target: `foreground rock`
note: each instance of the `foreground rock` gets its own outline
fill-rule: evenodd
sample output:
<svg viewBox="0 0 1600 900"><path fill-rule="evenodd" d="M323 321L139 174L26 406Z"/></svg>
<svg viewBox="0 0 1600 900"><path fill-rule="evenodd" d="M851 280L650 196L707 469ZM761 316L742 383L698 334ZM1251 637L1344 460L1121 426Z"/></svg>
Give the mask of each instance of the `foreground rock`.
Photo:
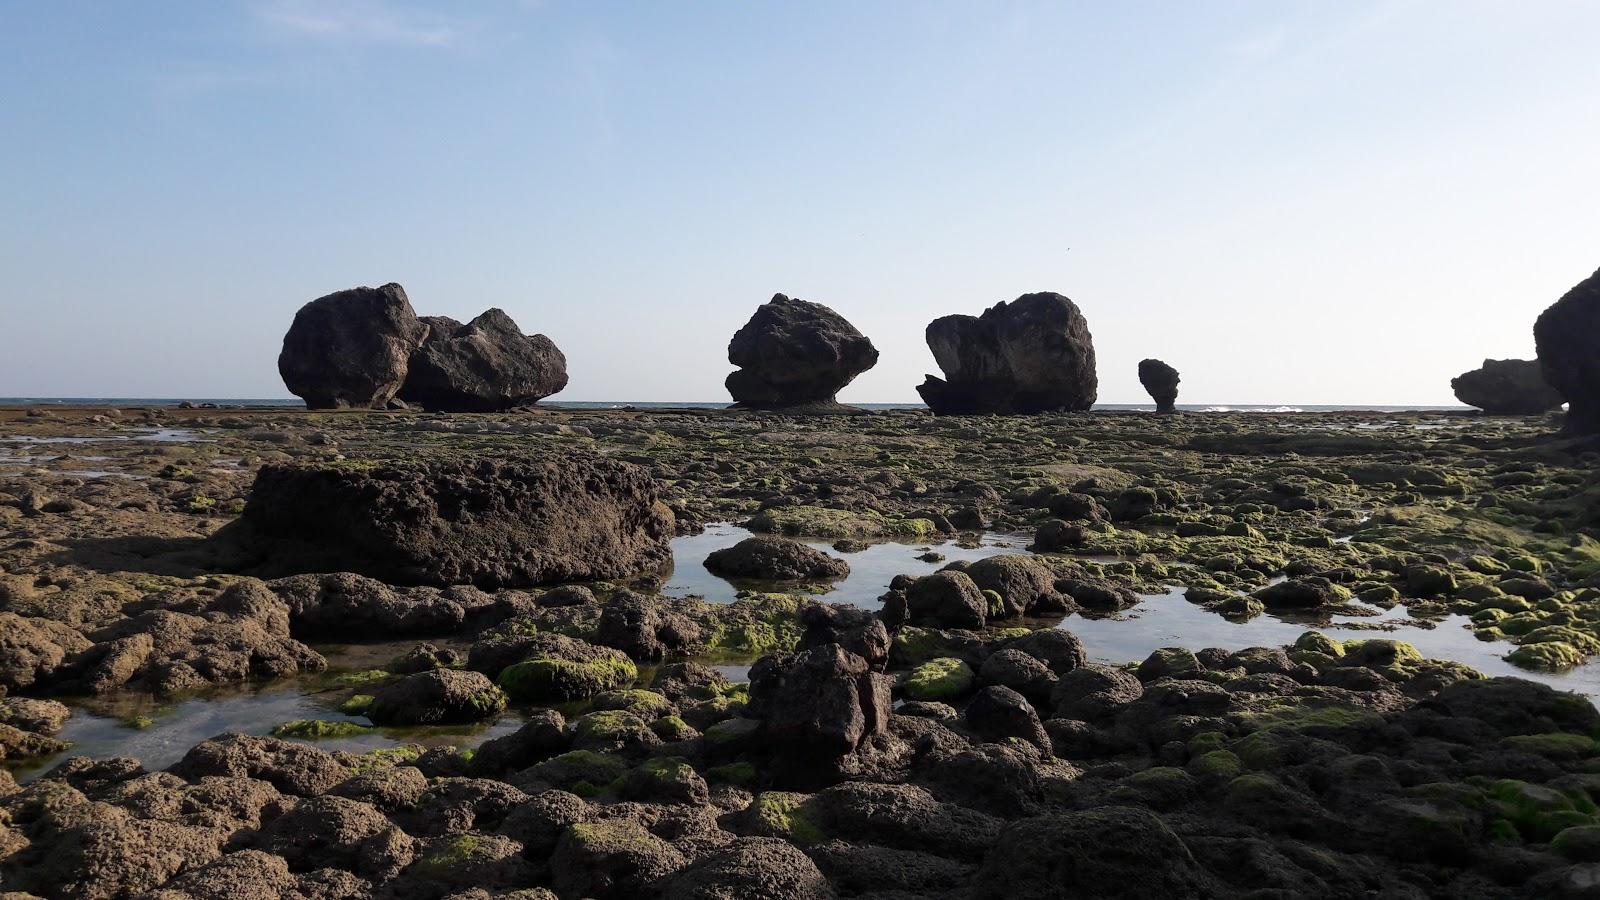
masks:
<svg viewBox="0 0 1600 900"><path fill-rule="evenodd" d="M471 671L435 670L411 675L380 689L366 709L366 714L374 723L382 725L448 724L475 722L496 716L506 707L506 695L483 674Z"/></svg>
<svg viewBox="0 0 1600 900"><path fill-rule="evenodd" d="M1507 359L1503 360L1485 359L1481 367L1452 379L1451 386L1455 396L1464 404L1476 407L1491 415L1536 415L1558 409L1564 401L1563 396L1546 382L1540 362L1536 360Z"/></svg>
<svg viewBox="0 0 1600 900"><path fill-rule="evenodd" d="M1567 400L1569 430L1590 433L1600 432L1600 271L1577 285L1539 316L1534 327L1538 358L1543 370L1545 381Z"/></svg>
<svg viewBox="0 0 1600 900"><path fill-rule="evenodd" d="M850 570L847 562L795 541L776 537L758 536L743 540L734 546L715 551L706 558L705 565L710 571L726 577L771 580L833 579L847 576Z"/></svg>
<svg viewBox="0 0 1600 900"><path fill-rule="evenodd" d="M763 732L773 752L796 771L793 777L802 779L850 770L849 757L859 751L868 740L887 731L891 705L889 676L869 672L867 660L837 644L825 644L788 656L766 656L751 669L751 714L763 720Z"/></svg>
<svg viewBox="0 0 1600 900"><path fill-rule="evenodd" d="M1138 373L1141 384L1157 404L1157 412L1169 413L1174 411L1180 378L1177 370L1165 362L1155 359L1145 359L1138 364Z"/></svg>
<svg viewBox="0 0 1600 900"><path fill-rule="evenodd" d="M428 328L426 337L409 361L409 369L398 396L405 402L417 404L430 411L485 412L532 404L565 388L568 381L566 359L554 342L543 334L524 335L514 321L501 309L491 308L464 325L446 317L427 317L421 320Z"/></svg>
<svg viewBox="0 0 1600 900"><path fill-rule="evenodd" d="M934 320L926 329L926 340L945 376L944 380L930 375L917 390L934 414L1023 414L1090 409L1098 394L1093 342L1085 318L1072 300L1055 293L1034 293L994 305L980 316L953 315Z"/></svg>
<svg viewBox="0 0 1600 900"><path fill-rule="evenodd" d="M305 304L297 313L283 343L277 366L287 388L313 409L354 408L383 408L399 391L406 378L409 358L427 332L426 326L417 318L401 285L390 283L378 288L360 287L334 293Z"/></svg>
<svg viewBox="0 0 1600 900"><path fill-rule="evenodd" d="M734 334L728 349L729 361L740 368L726 378L726 387L739 407L771 409L833 403L837 392L877 362L878 353L871 341L840 315L823 305L777 294Z"/></svg>
<svg viewBox="0 0 1600 900"><path fill-rule="evenodd" d="M659 569L671 559L669 542L674 532L672 513L658 501L656 483L643 468L577 453L543 458L448 456L358 464L266 465L259 471L243 520L249 537L296 543L306 568L353 571L396 584L515 586L630 576Z"/></svg>

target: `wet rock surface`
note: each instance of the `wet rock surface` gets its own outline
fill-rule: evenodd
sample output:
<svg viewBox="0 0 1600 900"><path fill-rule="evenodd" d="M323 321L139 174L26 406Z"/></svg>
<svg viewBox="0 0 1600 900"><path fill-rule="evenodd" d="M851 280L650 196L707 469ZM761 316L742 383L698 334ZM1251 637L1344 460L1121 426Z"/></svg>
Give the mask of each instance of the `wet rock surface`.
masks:
<svg viewBox="0 0 1600 900"><path fill-rule="evenodd" d="M154 411L105 420L25 418L0 410L6 434L98 437L100 479L67 474L85 463L59 452L0 470L0 749L0 870L0 885L40 897L574 897L1373 896L1537 898L1581 895L1600 844L1600 715L1586 697L1433 657L1468 645L1499 671L1588 688L1583 663L1600 650L1600 592L1592 449L1538 420L1451 416L1052 415L971 422L902 412L839 420L697 412L522 412L449 419L415 412ZM321 565L265 581L240 572L263 565L227 538L265 465L375 463L420 449L453 456L600 453L646 470L681 522L746 521L761 514L815 543L907 539L876 601L831 605L825 586L757 579L728 603L669 595L649 576L553 588L402 584ZM164 704L201 703L214 692L292 686L304 694L312 719L218 727L162 771L127 758L71 758L87 708L141 697L152 722L103 725L130 736L160 733ZM1118 637L1176 610L1202 634L1129 647ZM980 520L1023 539L963 558L957 522ZM198 441L152 447L126 420L193 429ZM866 546L844 543L852 579L880 577ZM1071 542L1016 550L1053 523L1074 528ZM708 546L686 558L699 576Z"/></svg>
<svg viewBox="0 0 1600 900"><path fill-rule="evenodd" d="M928 376L917 392L935 414L1006 414L1085 410L1095 403L1098 384L1093 343L1085 318L1074 302L1056 293L1034 293L994 305L980 316L952 315L933 320L926 328L926 340L945 377Z"/></svg>
<svg viewBox="0 0 1600 900"><path fill-rule="evenodd" d="M811 406L823 409L833 404L838 391L877 362L878 352L870 340L839 314L825 305L776 294L769 302L759 307L750 320L735 333L728 347L728 361L739 368L727 377L726 386L735 403L746 408L773 409Z"/></svg>
<svg viewBox="0 0 1600 900"><path fill-rule="evenodd" d="M1479 368L1464 373L1451 380L1452 391L1461 402L1481 409L1489 415L1538 415L1560 408L1564 401L1563 395L1546 382L1542 366L1538 360L1505 359L1501 360L1486 359Z"/></svg>

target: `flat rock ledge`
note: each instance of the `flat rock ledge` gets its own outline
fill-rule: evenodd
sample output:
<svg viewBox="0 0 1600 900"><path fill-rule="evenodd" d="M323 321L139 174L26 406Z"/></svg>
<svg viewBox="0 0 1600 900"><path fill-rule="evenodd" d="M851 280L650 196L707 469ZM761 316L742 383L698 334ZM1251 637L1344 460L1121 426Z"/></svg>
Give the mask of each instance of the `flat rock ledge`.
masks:
<svg viewBox="0 0 1600 900"><path fill-rule="evenodd" d="M304 571L351 571L399 585L514 587L598 579L618 579L659 571L671 562L672 513L659 499L657 482L645 470L632 464L581 454L508 457L453 455L400 460L265 465L260 470L241 521L242 538L276 560Z"/></svg>

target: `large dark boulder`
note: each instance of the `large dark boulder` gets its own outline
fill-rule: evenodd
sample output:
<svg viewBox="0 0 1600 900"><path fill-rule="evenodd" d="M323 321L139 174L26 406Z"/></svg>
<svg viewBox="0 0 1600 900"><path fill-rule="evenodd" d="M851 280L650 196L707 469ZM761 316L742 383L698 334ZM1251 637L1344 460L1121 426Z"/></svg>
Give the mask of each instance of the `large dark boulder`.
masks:
<svg viewBox="0 0 1600 900"><path fill-rule="evenodd" d="M1564 401L1563 396L1546 382L1540 362L1536 360L1507 359L1503 360L1485 359L1481 367L1462 374L1451 380L1452 391L1463 404L1480 408L1489 415L1536 415L1558 409Z"/></svg>
<svg viewBox="0 0 1600 900"><path fill-rule="evenodd" d="M427 328L416 316L401 285L390 283L378 288L360 287L333 293L306 304L297 313L284 339L277 366L287 388L313 409L348 408L382 408L394 397L406 379L409 358L427 333Z"/></svg>
<svg viewBox="0 0 1600 900"><path fill-rule="evenodd" d="M525 335L504 311L493 307L464 325L446 317L426 317L421 320L428 329L422 344L411 357L409 371L399 392L400 399L434 411L467 412L494 411L532 403L563 390L567 384L566 358L553 342L543 334Z"/></svg>
<svg viewBox="0 0 1600 900"><path fill-rule="evenodd" d="M581 580L622 578L661 569L670 561L674 518L657 496L658 484L644 469L623 462L575 453L546 456L438 455L401 460L264 465L258 472L241 524L244 540L259 542L268 559L307 571L353 571L393 584L520 586Z"/></svg>
<svg viewBox="0 0 1600 900"><path fill-rule="evenodd" d="M1169 413L1174 411L1180 378L1177 370L1165 362L1155 359L1144 359L1138 365L1138 374L1141 384L1157 404L1157 412Z"/></svg>
<svg viewBox="0 0 1600 900"><path fill-rule="evenodd" d="M774 753L818 769L829 769L862 746L869 737L887 732L891 705L889 676L869 672L868 661L836 644L812 647L792 655L763 657L750 669L750 715L763 721L765 734Z"/></svg>
<svg viewBox="0 0 1600 900"><path fill-rule="evenodd" d="M740 368L726 378L726 387L738 406L749 408L778 408L833 403L837 392L877 362L878 353L871 341L841 316L826 306L777 294L769 302L759 307L749 321L733 335L728 351L729 361Z"/></svg>
<svg viewBox="0 0 1600 900"><path fill-rule="evenodd" d="M847 562L790 539L770 536L754 536L732 546L713 551L704 562L707 569L723 577L770 580L836 579L847 576L850 570Z"/></svg>
<svg viewBox="0 0 1600 900"><path fill-rule="evenodd" d="M1600 432L1600 272L1596 272L1573 288L1539 316L1534 327L1537 352L1546 382L1568 401L1568 430L1590 433Z"/></svg>
<svg viewBox="0 0 1600 900"><path fill-rule="evenodd" d="M1090 409L1097 397L1097 378L1092 338L1083 315L1074 302L1058 293L1025 294L1014 301L998 303L980 316L952 315L934 320L926 329L926 340L946 378L929 376L917 390L934 414L1019 414Z"/></svg>

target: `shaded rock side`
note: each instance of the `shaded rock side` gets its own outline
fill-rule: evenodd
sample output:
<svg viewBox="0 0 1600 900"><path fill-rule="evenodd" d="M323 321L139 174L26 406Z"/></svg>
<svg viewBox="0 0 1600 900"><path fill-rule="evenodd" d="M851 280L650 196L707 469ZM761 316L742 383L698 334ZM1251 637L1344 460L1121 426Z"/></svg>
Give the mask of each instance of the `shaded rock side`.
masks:
<svg viewBox="0 0 1600 900"><path fill-rule="evenodd" d="M1534 329L1538 357L1546 382L1568 401L1568 430L1586 433L1600 433L1600 270L1574 287L1538 317Z"/></svg>
<svg viewBox="0 0 1600 900"><path fill-rule="evenodd" d="M268 464L260 469L242 519L245 541L296 541L288 548L265 547L274 561L289 561L302 571L353 571L394 584L521 586L580 580L620 578L660 569L671 561L670 540L674 532L673 514L658 499L658 485L646 471L632 464L578 454L543 457L440 456L401 461L307 465Z"/></svg>
<svg viewBox="0 0 1600 900"><path fill-rule="evenodd" d="M926 329L926 341L945 376L944 380L930 375L917 390L934 414L1026 414L1042 412L1088 410L1097 399L1097 378L1092 338L1084 316L1073 301L1059 294L1046 292L1023 295L1014 301L998 303L979 316L951 315L934 320Z"/></svg>
<svg viewBox="0 0 1600 900"><path fill-rule="evenodd" d="M1180 379L1178 371L1163 361L1151 358L1142 360L1138 365L1138 374L1141 384L1157 405L1157 412L1168 413L1175 411L1175 405Z"/></svg>
<svg viewBox="0 0 1600 900"><path fill-rule="evenodd" d="M333 293L306 304L297 313L284 339L277 366L287 388L313 409L352 408L381 408L394 398L406 379L410 357L428 331L415 314L402 287L392 282L378 288L360 287Z"/></svg>
<svg viewBox="0 0 1600 900"><path fill-rule="evenodd" d="M1481 367L1464 373L1451 380L1452 393L1464 404L1476 407L1491 415L1537 415L1558 409L1564 401L1563 396L1546 382L1541 365L1537 360L1506 359L1502 360L1485 359Z"/></svg>
<svg viewBox="0 0 1600 900"><path fill-rule="evenodd" d="M832 403L838 391L878 362L878 352L870 340L839 314L824 305L776 294L769 302L759 307L749 321L735 333L728 347L728 360L740 369L728 375L725 384L736 405L749 408L773 408Z"/></svg>
<svg viewBox="0 0 1600 900"><path fill-rule="evenodd" d="M464 325L447 317L424 317L428 335L410 359L409 370L398 397L432 411L465 412L496 411L533 403L563 390L568 382L566 358L551 339L542 334L524 335L515 322L503 311L493 307Z"/></svg>

